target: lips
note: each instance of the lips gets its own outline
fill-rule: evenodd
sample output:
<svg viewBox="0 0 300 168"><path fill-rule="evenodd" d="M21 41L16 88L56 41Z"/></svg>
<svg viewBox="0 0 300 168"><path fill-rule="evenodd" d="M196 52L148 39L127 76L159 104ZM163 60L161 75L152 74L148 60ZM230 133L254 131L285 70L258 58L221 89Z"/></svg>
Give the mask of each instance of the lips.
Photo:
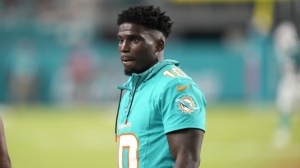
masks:
<svg viewBox="0 0 300 168"><path fill-rule="evenodd" d="M135 59L131 56L123 55L121 55L121 60L124 61L130 61Z"/></svg>
<svg viewBox="0 0 300 168"><path fill-rule="evenodd" d="M127 66L133 63L135 60L133 57L127 56L123 56L122 55L121 60L125 67L126 66Z"/></svg>
<svg viewBox="0 0 300 168"><path fill-rule="evenodd" d="M132 57L128 56L122 56L121 58L122 62L127 62L136 60Z"/></svg>

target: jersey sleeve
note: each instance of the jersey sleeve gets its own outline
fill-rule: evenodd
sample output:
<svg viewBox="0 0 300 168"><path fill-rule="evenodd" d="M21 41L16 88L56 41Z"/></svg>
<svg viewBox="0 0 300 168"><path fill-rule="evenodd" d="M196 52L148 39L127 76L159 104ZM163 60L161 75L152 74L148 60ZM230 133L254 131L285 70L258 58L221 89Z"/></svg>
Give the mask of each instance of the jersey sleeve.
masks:
<svg viewBox="0 0 300 168"><path fill-rule="evenodd" d="M162 115L164 128L164 132L166 133L182 129L191 128L201 129L201 130L205 131L206 111L205 109L206 105L206 101L204 95L199 88L191 79L187 78L175 78L169 82L162 93L160 97L160 107Z"/></svg>

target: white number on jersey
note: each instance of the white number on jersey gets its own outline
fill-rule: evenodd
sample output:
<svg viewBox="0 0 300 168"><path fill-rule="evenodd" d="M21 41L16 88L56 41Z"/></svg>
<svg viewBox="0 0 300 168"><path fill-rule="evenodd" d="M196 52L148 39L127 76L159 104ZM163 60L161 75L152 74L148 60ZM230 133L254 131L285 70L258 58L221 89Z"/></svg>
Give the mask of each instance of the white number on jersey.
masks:
<svg viewBox="0 0 300 168"><path fill-rule="evenodd" d="M167 70L163 72L164 77L165 76L168 76L173 78L177 76L182 77L187 77L187 76L181 69L177 68L172 68L171 70Z"/></svg>
<svg viewBox="0 0 300 168"><path fill-rule="evenodd" d="M138 158L138 147L139 145L138 140L134 134L124 134L120 135L119 153L119 157L118 155L119 161L119 168L125 168L123 167L134 168L138 168L138 163L139 165ZM127 150L125 151L128 151L128 158L124 158L124 152L126 148ZM124 162L124 159L127 159L128 162L127 163L128 165L123 166Z"/></svg>

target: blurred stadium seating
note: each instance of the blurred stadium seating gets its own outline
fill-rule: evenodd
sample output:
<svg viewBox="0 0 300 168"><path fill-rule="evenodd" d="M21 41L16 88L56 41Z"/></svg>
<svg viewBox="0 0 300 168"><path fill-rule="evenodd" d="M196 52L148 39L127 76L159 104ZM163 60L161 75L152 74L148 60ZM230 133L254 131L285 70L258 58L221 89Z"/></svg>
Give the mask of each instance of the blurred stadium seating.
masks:
<svg viewBox="0 0 300 168"><path fill-rule="evenodd" d="M110 1L106 0L100 1L93 0L85 1L78 0L70 1L37 1L3 0L0 4L1 19L0 24L0 62L1 66L0 73L0 102L4 103L12 101L10 90L13 61L9 59L14 55L18 42L25 39L33 44L38 65L38 84L35 88L36 96L28 100L43 103L56 103L67 98L71 91L61 91L71 85L73 79L56 81L62 76L57 77L66 66L70 51L75 48L82 47L92 51L97 61L97 71L92 80L92 88L96 91L88 91L96 94L90 96L87 101L92 102L114 101L117 97L117 92L113 86L123 83L124 79L118 57L115 36L117 30L116 21L117 13L127 6L134 4L152 4L159 6L170 14L174 21L174 28L166 47L166 58L175 59L180 61L184 70L196 80L211 102L247 100L270 100L274 98L278 75L276 68L276 59L272 54L272 41L271 36L273 27L282 20L288 19L294 20L299 28L299 21L294 18L299 17L299 1L294 1L232 0L228 1L222 0L204 0L182 1L178 0L160 1L135 0L129 1ZM56 86L66 86L60 88Z"/></svg>

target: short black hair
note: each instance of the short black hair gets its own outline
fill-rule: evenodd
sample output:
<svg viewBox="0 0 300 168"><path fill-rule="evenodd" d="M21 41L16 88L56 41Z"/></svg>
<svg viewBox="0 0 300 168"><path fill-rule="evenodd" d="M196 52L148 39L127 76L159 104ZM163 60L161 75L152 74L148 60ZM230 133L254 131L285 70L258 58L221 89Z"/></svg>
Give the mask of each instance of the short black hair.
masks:
<svg viewBox="0 0 300 168"><path fill-rule="evenodd" d="M140 5L136 5L138 6L133 6L128 8L127 10L123 10L121 14L118 14L117 25L120 25L119 26L124 23L133 23L138 24L144 26L148 28L157 30L163 33L166 38L168 37L171 32L171 30L173 23L170 18L170 17L165 15L165 12L161 12L161 11L159 7L155 8L151 5L146 6Z"/></svg>

